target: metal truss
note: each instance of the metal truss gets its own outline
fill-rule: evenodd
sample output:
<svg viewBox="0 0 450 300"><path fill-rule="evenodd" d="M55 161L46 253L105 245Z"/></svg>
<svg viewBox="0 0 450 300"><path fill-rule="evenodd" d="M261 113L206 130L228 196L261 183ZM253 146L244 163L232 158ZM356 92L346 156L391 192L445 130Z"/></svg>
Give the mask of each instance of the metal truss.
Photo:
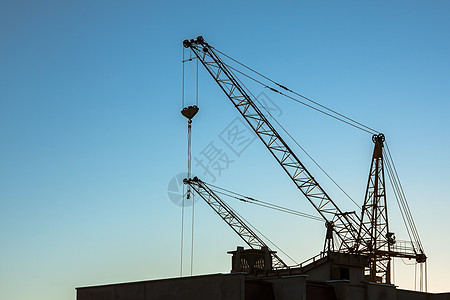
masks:
<svg viewBox="0 0 450 300"><path fill-rule="evenodd" d="M221 199L202 181L197 176L192 179L185 178L184 183L191 187L220 217L230 226L247 245L254 249L259 249L263 247L267 247L271 251L264 241L239 217L232 208ZM288 268L288 266L276 253L272 253L273 262L273 266L275 269Z"/></svg>
<svg viewBox="0 0 450 300"><path fill-rule="evenodd" d="M369 176L365 196L364 204L362 208L361 222L368 228L370 228L370 232L361 232L360 237L364 242L360 252L367 254L369 258L369 266L366 270L366 275L368 280L374 282L379 282L390 283L390 257L391 247L395 242L394 234L389 232L388 225L388 219L386 198L383 159L382 151L383 143L385 139L383 134L373 135L374 148Z"/></svg>
<svg viewBox="0 0 450 300"><path fill-rule="evenodd" d="M332 226L337 238L337 245L338 251L345 252L354 252L358 245L358 229L360 222L359 218L353 213L342 212L313 177L263 114L252 99L243 86L217 54L212 47L205 42L201 36L194 40L185 40L183 43L185 48L190 48L230 100L288 175L297 187L324 219L328 226ZM363 226L364 233L368 230Z"/></svg>
<svg viewBox="0 0 450 300"><path fill-rule="evenodd" d="M414 245L410 242L403 242L396 241L394 233L389 232L384 170L383 149L385 138L383 134L373 135L372 139L375 144L372 159L361 218L362 225L371 230L369 231L360 231L361 246L358 250L369 257L369 266L366 270L366 279L373 282L391 283L391 278L390 270L391 268L391 257L413 258L420 262L423 258L424 254L417 254Z"/></svg>

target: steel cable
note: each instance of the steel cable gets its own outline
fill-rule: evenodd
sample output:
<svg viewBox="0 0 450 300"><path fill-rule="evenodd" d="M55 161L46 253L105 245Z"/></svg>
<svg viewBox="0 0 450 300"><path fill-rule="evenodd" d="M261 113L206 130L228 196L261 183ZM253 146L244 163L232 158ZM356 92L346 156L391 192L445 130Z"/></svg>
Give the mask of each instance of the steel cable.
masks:
<svg viewBox="0 0 450 300"><path fill-rule="evenodd" d="M242 202L253 204L272 209L287 213L292 214L303 217L318 221L323 221L322 218L285 207L277 205L267 202L250 197L234 192L230 190L226 189L204 182L204 184L210 187L214 187L214 192L236 199Z"/></svg>
<svg viewBox="0 0 450 300"><path fill-rule="evenodd" d="M401 193L405 209L405 211L408 217L412 232L416 242L418 243L418 246L422 252L423 250L423 246L420 239L417 228L416 228L408 202L406 201L406 197L397 172L391 155L387 144L386 142L386 147L390 162L391 162L393 171L394 171L395 177L398 183L400 193Z"/></svg>
<svg viewBox="0 0 450 300"><path fill-rule="evenodd" d="M339 118L331 115L320 110L316 108L314 108L316 110L326 114L336 119L346 123L360 129L373 134L379 133L379 132L357 121L342 114L319 103L301 94L290 89L285 86L278 83L266 76L262 74L242 63L228 55L217 49L211 46L209 46L219 53L245 68L267 80L280 87L318 106L351 122L360 126L350 124ZM294 100L306 105L305 103L293 98L286 95L280 92L275 89L271 88L250 76L245 74L249 78L263 85L264 85L270 89L279 93ZM240 73L244 75L243 71L238 73ZM365 130L360 127L367 128ZM309 107L313 108L312 107L308 105Z"/></svg>
<svg viewBox="0 0 450 300"><path fill-rule="evenodd" d="M406 197L394 165L392 158L390 154L389 149L386 144L387 151L384 151L384 155L386 163L389 178L394 191L394 195L397 201L398 206L409 237L412 243L414 241L416 245L412 244L414 251L417 245L419 253L423 253L423 247L416 227L408 204L406 200Z"/></svg>
<svg viewBox="0 0 450 300"><path fill-rule="evenodd" d="M295 98L291 96L285 94L279 91L278 90L268 86L260 81L244 73L229 65L224 63L227 67L244 76L256 82L266 88L281 95L310 108L326 115L353 127L366 132L370 134L377 134L378 132L369 128L369 130L362 128L365 127L367 126L361 125L363 126L358 126L350 122L319 109L313 106ZM353 120L354 123L359 124L361 124L355 121L354 121ZM305 98L307 97L302 97ZM318 105L321 106L323 105ZM350 118L345 118L348 119Z"/></svg>

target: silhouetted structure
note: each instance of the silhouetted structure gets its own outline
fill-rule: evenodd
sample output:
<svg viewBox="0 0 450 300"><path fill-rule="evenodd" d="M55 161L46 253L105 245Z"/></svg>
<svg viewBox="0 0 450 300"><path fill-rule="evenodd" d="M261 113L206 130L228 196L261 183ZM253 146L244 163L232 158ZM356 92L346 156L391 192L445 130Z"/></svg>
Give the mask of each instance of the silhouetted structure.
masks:
<svg viewBox="0 0 450 300"><path fill-rule="evenodd" d="M370 260L364 256L333 252L319 255L296 267L287 269L272 269L272 253L265 249L257 250L238 247L236 251L231 251L232 256L232 272L228 274L217 274L156 280L98 286L77 288L77 300L166 300L170 299L197 300L207 299L234 300L339 300L343 299L364 300L374 300L378 299L393 300L450 300L450 293L435 294L397 289L396 285L376 283L365 281L364 270Z"/></svg>

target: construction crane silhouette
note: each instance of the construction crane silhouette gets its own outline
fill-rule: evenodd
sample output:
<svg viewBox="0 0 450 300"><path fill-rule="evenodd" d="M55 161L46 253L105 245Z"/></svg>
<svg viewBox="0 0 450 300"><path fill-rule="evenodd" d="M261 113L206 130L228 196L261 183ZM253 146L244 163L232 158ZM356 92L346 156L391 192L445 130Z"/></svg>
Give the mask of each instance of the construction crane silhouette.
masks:
<svg viewBox="0 0 450 300"><path fill-rule="evenodd" d="M269 251L274 252L268 246L250 227L241 217L207 185L197 177L190 179L185 179L184 183L191 187L235 232L252 248L262 248L266 247ZM288 266L275 252L272 255L275 261L274 268L288 268Z"/></svg>
<svg viewBox="0 0 450 300"><path fill-rule="evenodd" d="M369 266L366 270L366 280L374 282L390 283L390 263L392 257L411 258L422 264L427 259L417 234L414 242L401 245L395 240L395 235L389 231L385 187L383 151L385 136L377 132L373 135L374 149L364 203L360 217L355 211L350 212L342 211L310 173L256 104L257 100L233 73L235 69L224 63L218 51L207 43L200 35L197 39L183 40L183 46L189 49L202 64L279 164L296 186L316 210L325 222L327 229L324 252L337 252L366 255L369 260ZM185 182L197 192L250 246L264 246L267 245L233 215L229 212L226 204L210 189L201 180L188 178ZM288 267L279 257L275 257L278 267ZM264 86L277 93L284 95L274 87ZM354 123L363 126L362 130L374 133L360 123ZM276 84L283 89L292 92L283 85ZM242 228L246 231L243 237ZM240 223L236 228L235 222ZM258 242L253 244L250 240Z"/></svg>

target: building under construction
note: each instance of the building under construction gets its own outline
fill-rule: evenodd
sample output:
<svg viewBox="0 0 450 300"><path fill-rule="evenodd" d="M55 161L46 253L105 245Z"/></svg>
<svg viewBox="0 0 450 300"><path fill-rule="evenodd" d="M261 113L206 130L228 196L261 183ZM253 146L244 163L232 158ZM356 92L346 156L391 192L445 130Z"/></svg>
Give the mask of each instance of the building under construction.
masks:
<svg viewBox="0 0 450 300"><path fill-rule="evenodd" d="M188 175L184 182L187 187L187 198L193 194L200 196L223 221L244 241L248 248L239 247L234 251L227 252L231 255L231 272L227 274L217 274L79 288L77 292L77 300L162 299L256 299L267 300L304 299L387 299L392 300L410 299L425 300L450 299L450 293L432 294L427 292L426 263L427 259L410 211L391 156L383 134L313 101L257 72L211 46L201 37L183 41L183 46L189 53L189 59L183 59L183 64L195 60L203 65L252 130L268 150L300 192L316 210L320 219L325 223L327 230L323 250L316 256L300 264L288 265L227 202L223 200L224 190L191 176L190 134L192 120L199 110L195 104L182 109L182 115L188 119ZM342 211L306 168L297 155L293 152L277 129L281 126L269 112L244 85L238 74L253 81L274 93L301 103L365 132L371 134L374 146L364 200L359 212ZM420 282L420 292L398 289L391 281L392 272L391 265L393 258L412 259L424 270ZM409 241L399 241L389 227L386 197L386 178L390 180L409 237ZM249 197L239 196L240 201L301 215L305 214ZM226 59L236 64L227 63ZM281 127L285 134L291 136Z"/></svg>
<svg viewBox="0 0 450 300"><path fill-rule="evenodd" d="M228 274L216 274L127 283L77 288L77 300L141 300L184 299L201 300L205 299L238 300L340 300L348 299L357 300L450 300L450 293L444 293L436 294L399 289L396 285L372 282L365 279L364 271L369 265L367 256L334 252L317 256L301 265L295 267L282 269L273 269L272 258L273 253L266 248L258 250L239 247L235 251L231 251L232 257L232 271Z"/></svg>

